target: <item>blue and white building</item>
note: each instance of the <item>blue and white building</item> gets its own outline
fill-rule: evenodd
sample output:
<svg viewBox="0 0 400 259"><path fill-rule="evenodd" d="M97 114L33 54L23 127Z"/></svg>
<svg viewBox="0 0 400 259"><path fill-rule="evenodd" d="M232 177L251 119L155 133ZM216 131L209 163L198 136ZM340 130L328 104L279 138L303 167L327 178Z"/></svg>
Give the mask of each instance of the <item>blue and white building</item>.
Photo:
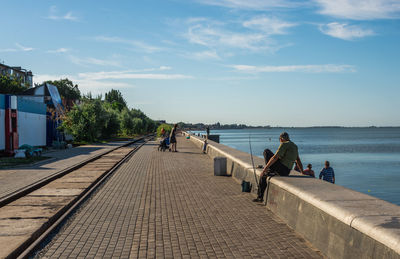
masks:
<svg viewBox="0 0 400 259"><path fill-rule="evenodd" d="M11 152L24 144L35 146L46 146L46 111L47 107L44 101L44 96L16 96L0 94L0 150Z"/></svg>

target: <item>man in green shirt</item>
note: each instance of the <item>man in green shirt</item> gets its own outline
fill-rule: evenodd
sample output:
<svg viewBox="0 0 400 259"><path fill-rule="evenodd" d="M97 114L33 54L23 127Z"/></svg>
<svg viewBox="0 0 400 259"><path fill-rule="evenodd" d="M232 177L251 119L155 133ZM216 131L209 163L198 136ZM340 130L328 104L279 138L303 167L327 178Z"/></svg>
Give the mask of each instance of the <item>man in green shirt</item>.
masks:
<svg viewBox="0 0 400 259"><path fill-rule="evenodd" d="M258 197L253 201L258 202L262 202L265 190L267 186L267 182L266 180L268 175L273 175L288 176L296 161L301 173L303 173L303 167L300 158L298 154L298 149L297 145L290 141L289 134L286 132L281 133L279 138L280 142L280 145L276 153L274 154L268 149L264 150L264 157L266 165L263 170L262 174L260 177L258 192Z"/></svg>

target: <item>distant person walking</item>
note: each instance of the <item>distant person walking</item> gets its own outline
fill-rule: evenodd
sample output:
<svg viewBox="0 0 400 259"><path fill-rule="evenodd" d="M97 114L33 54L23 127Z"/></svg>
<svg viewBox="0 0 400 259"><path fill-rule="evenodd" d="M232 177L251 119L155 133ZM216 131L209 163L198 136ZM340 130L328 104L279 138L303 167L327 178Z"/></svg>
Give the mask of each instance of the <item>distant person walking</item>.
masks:
<svg viewBox="0 0 400 259"><path fill-rule="evenodd" d="M329 161L325 161L325 166L321 171L319 175L319 179L321 179L321 178L325 181L331 182L331 183L335 184L335 176L334 171L332 167L330 167L330 163Z"/></svg>
<svg viewBox="0 0 400 259"><path fill-rule="evenodd" d="M208 140L208 136L210 135L210 130L209 126L206 127L206 132L207 138Z"/></svg>
<svg viewBox="0 0 400 259"><path fill-rule="evenodd" d="M176 136L177 126L178 126L176 123L171 131L170 135L171 151L174 152L178 152L177 149L177 145Z"/></svg>
<svg viewBox="0 0 400 259"><path fill-rule="evenodd" d="M315 178L315 174L313 170L312 169L312 164L308 164L307 167L303 172L304 175L307 175L312 177Z"/></svg>
<svg viewBox="0 0 400 259"><path fill-rule="evenodd" d="M291 141L287 132L282 132L279 137L280 145L276 153L274 155L270 149L265 149L263 153L266 165L263 170L262 174L260 177L258 192L258 197L252 201L257 202L262 202L263 198L267 185L267 176L276 174L280 176L288 176L292 168L294 163L296 162L299 168L301 173L303 173L303 168L298 152L298 146Z"/></svg>

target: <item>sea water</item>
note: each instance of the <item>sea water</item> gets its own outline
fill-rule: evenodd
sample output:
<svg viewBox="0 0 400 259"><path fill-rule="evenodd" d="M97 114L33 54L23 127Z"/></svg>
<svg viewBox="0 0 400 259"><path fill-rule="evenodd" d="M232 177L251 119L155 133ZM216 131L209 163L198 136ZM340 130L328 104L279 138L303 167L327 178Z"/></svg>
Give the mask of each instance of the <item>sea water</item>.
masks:
<svg viewBox="0 0 400 259"><path fill-rule="evenodd" d="M245 152L249 152L249 136L252 144L253 155L262 157L263 149L268 148L275 152L279 145L279 134L284 131L288 132L292 141L298 145L300 157L304 167L311 162L317 178L327 159L335 172L336 184L377 197L395 204L400 205L400 128L285 128L271 128L269 129L246 129L224 130L211 130L210 134L220 134L220 143Z"/></svg>

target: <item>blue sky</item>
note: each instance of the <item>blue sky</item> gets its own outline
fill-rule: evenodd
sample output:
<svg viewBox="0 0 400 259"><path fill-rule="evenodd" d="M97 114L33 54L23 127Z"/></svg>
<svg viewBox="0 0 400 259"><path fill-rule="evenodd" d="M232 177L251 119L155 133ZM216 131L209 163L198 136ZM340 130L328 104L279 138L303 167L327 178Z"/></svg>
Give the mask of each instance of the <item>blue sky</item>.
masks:
<svg viewBox="0 0 400 259"><path fill-rule="evenodd" d="M400 86L400 2L396 0L315 0L305 1L267 0L209 0L85 1L18 1L3 1L1 11L0 62L33 70L35 83L68 77L80 86L81 92L103 93L112 88L121 90L131 108L140 108L152 118L170 121L238 123L254 125L291 126L339 125L347 126L400 126Z"/></svg>

